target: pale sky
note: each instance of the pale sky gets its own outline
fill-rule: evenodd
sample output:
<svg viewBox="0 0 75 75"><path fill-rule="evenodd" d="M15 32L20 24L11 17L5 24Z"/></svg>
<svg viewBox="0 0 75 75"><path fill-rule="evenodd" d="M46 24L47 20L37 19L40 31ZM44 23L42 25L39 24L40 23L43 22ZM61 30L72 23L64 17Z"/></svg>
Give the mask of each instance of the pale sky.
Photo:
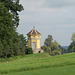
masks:
<svg viewBox="0 0 75 75"><path fill-rule="evenodd" d="M44 41L47 37L48 35L52 35L54 40L56 40L60 45L64 46L68 46L71 42L71 37L74 32L75 34L75 0L20 0L20 2L23 6L24 7L24 11L20 12L20 24L18 28L17 27L17 31L21 34L24 34L25 38L26 37L28 36L26 35L29 31L33 29L33 26L35 26L35 27L42 35L41 41L41 45L43 45Z"/></svg>

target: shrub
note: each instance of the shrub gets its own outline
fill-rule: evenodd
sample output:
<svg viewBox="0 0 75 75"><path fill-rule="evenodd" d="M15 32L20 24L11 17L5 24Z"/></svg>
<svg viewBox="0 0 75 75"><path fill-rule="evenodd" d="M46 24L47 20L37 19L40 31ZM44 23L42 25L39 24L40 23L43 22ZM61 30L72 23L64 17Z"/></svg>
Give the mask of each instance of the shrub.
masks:
<svg viewBox="0 0 75 75"><path fill-rule="evenodd" d="M26 48L25 53L28 54L33 54L32 48Z"/></svg>

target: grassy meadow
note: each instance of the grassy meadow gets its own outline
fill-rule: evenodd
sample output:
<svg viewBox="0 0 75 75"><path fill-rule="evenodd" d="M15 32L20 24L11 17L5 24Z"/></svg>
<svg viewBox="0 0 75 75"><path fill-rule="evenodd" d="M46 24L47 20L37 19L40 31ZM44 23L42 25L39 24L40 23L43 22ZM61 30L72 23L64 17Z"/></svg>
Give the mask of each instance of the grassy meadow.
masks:
<svg viewBox="0 0 75 75"><path fill-rule="evenodd" d="M50 75L48 74L55 75L75 75L75 53L71 53L62 55L54 56L50 56L49 54L45 53L41 53L39 54L34 54L23 56L25 57L20 56L13 58L11 58L7 59L7 61L3 59L0 59L0 75L26 75L24 74L29 75L39 75L37 74L42 75Z"/></svg>
<svg viewBox="0 0 75 75"><path fill-rule="evenodd" d="M51 68L43 69L42 69L30 71L26 71L14 73L6 74L0 74L3 75L75 75L75 65L70 66L60 67Z"/></svg>

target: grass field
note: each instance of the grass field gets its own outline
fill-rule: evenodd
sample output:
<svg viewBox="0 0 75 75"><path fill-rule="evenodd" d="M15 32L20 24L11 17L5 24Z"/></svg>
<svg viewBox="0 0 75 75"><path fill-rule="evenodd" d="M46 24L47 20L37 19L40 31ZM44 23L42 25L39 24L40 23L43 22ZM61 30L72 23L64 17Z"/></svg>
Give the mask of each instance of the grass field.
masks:
<svg viewBox="0 0 75 75"><path fill-rule="evenodd" d="M57 68L58 67L54 68L42 69L30 71L25 71L16 73L4 74L0 74L3 75L75 75L75 66L72 65L72 66L59 67Z"/></svg>
<svg viewBox="0 0 75 75"><path fill-rule="evenodd" d="M24 74L29 75L39 75L37 74L42 75L49 75L47 74L56 75L75 75L75 53L66 54L57 56L50 56L46 53L41 53L43 54L38 54L26 55L25 57L21 57L21 56L14 58L16 59L12 58L11 57L11 62L8 58L7 60L9 61L4 62L0 62L0 75L26 75Z"/></svg>

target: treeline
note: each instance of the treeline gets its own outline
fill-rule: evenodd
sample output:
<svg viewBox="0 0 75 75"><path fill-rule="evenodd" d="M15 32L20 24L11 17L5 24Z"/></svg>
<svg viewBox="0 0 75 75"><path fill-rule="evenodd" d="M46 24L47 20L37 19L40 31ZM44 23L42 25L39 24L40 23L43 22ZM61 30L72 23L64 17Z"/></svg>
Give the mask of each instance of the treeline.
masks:
<svg viewBox="0 0 75 75"><path fill-rule="evenodd" d="M31 49L27 48L27 41L25 37L21 34L18 34L16 31L17 26L18 28L19 22L19 16L18 12L22 11L23 10L24 10L22 5L20 3L19 5L19 0L0 0L0 58L2 58L3 56L3 58L16 56L20 55L24 56L23 55L30 53L32 53L32 49L30 48Z"/></svg>
<svg viewBox="0 0 75 75"><path fill-rule="evenodd" d="M56 40L53 41L53 39L52 35L47 35L49 36L45 39L44 44L41 48L45 51L44 52L48 53L53 56L56 55L65 54L63 53L68 53L75 52L75 33L73 33L72 38L71 37L72 42L68 47L68 49L63 48L59 43L58 44Z"/></svg>
<svg viewBox="0 0 75 75"><path fill-rule="evenodd" d="M44 44L41 48L45 51L44 52L48 53L53 56L55 55L59 55L63 52L61 51L64 50L57 42L55 39L53 42L53 39L52 35L47 35L49 36L45 39Z"/></svg>

